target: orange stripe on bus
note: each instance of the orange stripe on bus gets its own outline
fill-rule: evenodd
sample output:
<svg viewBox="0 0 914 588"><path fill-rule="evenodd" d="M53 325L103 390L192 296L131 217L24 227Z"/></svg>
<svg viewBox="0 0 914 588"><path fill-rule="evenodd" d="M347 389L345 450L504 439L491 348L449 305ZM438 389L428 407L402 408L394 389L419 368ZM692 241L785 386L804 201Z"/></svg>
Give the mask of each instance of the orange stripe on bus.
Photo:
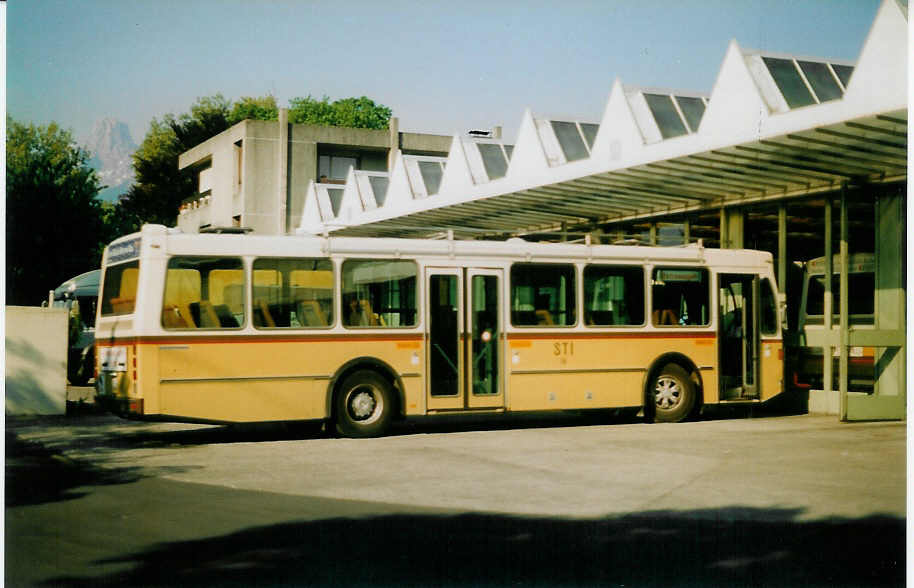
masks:
<svg viewBox="0 0 914 588"><path fill-rule="evenodd" d="M541 333L529 334L523 333L510 333L506 336L510 341L572 339L576 340L595 339L667 339L671 338L678 339L716 339L716 332L636 332L614 333L588 333L578 332L556 333Z"/></svg>
<svg viewBox="0 0 914 588"><path fill-rule="evenodd" d="M316 342L401 342L398 346L402 348L417 348L424 339L424 334L368 334L354 333L350 334L328 333L327 334L263 335L238 334L224 335L150 336L99 339L96 343L100 347L135 344L147 345L188 344L273 343ZM614 333L586 333L582 332L548 333L509 333L505 335L512 347L527 347L531 341L630 339L695 339L697 344L712 344L717 334L713 332L636 332Z"/></svg>
<svg viewBox="0 0 914 588"><path fill-rule="evenodd" d="M96 342L99 347L106 347L129 344L150 345L207 344L278 343L323 342L409 342L417 347L423 339L423 334L398 335L394 334L360 334L344 335L336 334L314 335L287 335L283 336L267 335L236 335L227 336L209 335L198 335L180 337L170 336L145 336L116 339L107 338Z"/></svg>

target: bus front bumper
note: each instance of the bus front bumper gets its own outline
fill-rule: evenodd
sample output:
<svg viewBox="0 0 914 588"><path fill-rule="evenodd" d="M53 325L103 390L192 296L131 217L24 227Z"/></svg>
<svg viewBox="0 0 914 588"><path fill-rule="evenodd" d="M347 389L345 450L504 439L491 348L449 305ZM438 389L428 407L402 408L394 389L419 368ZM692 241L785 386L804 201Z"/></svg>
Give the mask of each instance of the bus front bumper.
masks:
<svg viewBox="0 0 914 588"><path fill-rule="evenodd" d="M129 385L126 372L102 371L96 380L96 390L95 403L105 410L112 413L125 418L141 418L144 413L143 399L128 396Z"/></svg>

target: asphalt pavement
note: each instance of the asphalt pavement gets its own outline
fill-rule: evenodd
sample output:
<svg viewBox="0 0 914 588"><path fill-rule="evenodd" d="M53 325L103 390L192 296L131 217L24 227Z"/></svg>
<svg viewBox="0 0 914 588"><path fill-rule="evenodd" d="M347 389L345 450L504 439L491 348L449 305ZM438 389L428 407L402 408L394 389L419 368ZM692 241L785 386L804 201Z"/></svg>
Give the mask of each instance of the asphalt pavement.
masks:
<svg viewBox="0 0 914 588"><path fill-rule="evenodd" d="M834 416L726 415L667 426L599 416L436 421L401 425L383 439L349 440L277 426L226 427L125 421L85 409L67 417L6 418L5 581L10 586L79 586L492 585L617 585L636 586L773 585L856 586L905 584L905 423L838 423Z"/></svg>

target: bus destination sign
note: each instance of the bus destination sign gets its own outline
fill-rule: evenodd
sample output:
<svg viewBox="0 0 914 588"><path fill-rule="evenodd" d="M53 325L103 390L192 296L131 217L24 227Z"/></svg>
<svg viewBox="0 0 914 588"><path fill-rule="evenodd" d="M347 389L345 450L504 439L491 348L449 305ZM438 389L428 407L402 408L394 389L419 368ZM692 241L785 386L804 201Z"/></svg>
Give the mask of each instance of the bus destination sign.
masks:
<svg viewBox="0 0 914 588"><path fill-rule="evenodd" d="M139 257L140 252L141 238L137 237L129 240L113 244L108 249L108 253L107 262L109 265L133 259Z"/></svg>

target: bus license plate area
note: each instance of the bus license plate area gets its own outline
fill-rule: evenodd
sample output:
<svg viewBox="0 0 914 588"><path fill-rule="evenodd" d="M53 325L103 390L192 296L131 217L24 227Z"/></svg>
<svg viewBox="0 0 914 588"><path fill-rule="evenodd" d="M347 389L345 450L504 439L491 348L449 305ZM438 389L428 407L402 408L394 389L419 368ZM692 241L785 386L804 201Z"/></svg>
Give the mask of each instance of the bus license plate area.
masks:
<svg viewBox="0 0 914 588"><path fill-rule="evenodd" d="M100 349L101 353L100 369L104 372L126 372L127 368L127 347L123 346L117 346L113 347L104 347Z"/></svg>

